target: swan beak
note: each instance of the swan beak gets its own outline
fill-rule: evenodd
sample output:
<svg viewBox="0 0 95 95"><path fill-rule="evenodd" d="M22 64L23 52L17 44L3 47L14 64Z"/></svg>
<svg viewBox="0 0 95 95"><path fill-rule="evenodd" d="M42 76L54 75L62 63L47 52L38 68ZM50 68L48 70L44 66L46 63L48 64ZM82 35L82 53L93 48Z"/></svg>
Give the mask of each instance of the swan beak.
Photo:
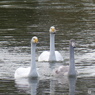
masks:
<svg viewBox="0 0 95 95"><path fill-rule="evenodd" d="M55 32L55 28L52 28L51 31L54 32Z"/></svg>
<svg viewBox="0 0 95 95"><path fill-rule="evenodd" d="M38 43L38 39L39 38L35 39L35 43Z"/></svg>
<svg viewBox="0 0 95 95"><path fill-rule="evenodd" d="M51 31L52 34L55 34L56 33L56 29L52 28Z"/></svg>

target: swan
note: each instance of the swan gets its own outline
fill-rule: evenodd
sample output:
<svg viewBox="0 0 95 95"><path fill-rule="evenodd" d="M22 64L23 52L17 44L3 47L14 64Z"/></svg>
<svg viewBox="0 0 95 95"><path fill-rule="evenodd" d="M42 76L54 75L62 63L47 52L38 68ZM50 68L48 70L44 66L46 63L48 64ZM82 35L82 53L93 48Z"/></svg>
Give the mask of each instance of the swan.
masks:
<svg viewBox="0 0 95 95"><path fill-rule="evenodd" d="M39 75L36 69L35 56L36 44L38 43L38 39L35 35L31 40L31 62L30 67L26 68L21 67L16 70L14 76L15 79L22 78L37 78Z"/></svg>
<svg viewBox="0 0 95 95"><path fill-rule="evenodd" d="M54 26L51 26L49 30L50 34L50 51L43 51L38 58L38 61L63 61L63 57L61 55L58 51L55 51L55 36L56 30Z"/></svg>
<svg viewBox="0 0 95 95"><path fill-rule="evenodd" d="M54 73L56 74L54 75L60 76L61 75L66 76L64 75L72 76L76 76L75 64L74 55L75 41L74 39L71 39L69 44L70 54L70 61L69 66L62 66L64 65L57 67L59 68L55 69Z"/></svg>

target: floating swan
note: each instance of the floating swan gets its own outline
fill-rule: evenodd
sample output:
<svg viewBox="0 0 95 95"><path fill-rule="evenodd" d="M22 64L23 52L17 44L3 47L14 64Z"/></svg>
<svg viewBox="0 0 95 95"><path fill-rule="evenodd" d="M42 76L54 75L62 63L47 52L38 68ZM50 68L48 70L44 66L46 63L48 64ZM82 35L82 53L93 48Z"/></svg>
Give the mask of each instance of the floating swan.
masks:
<svg viewBox="0 0 95 95"><path fill-rule="evenodd" d="M29 78L27 77L33 78L37 78L39 76L37 71L36 68L35 57L35 53L36 45L38 42L38 38L35 36L34 36L31 41L31 63L30 67L26 68L21 67L16 70L14 76L15 79L22 78Z"/></svg>
<svg viewBox="0 0 95 95"><path fill-rule="evenodd" d="M59 68L55 70L55 75L59 75L57 76L62 75L75 76L76 74L75 66L74 55L75 41L76 40L72 39L71 38L69 46L70 50L70 62L69 66L62 66L64 65L60 66L59 67Z"/></svg>
<svg viewBox="0 0 95 95"><path fill-rule="evenodd" d="M50 51L46 51L42 52L40 56L38 57L38 61L63 61L63 57L61 55L58 51L55 51L55 36L56 30L54 26L51 26L49 31L50 33Z"/></svg>

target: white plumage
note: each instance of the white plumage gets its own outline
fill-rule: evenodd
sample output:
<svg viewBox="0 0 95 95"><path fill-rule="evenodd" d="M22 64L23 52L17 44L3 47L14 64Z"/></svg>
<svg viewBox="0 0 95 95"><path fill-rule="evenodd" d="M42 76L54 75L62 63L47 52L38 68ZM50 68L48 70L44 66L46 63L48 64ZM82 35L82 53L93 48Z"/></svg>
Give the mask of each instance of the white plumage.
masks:
<svg viewBox="0 0 95 95"><path fill-rule="evenodd" d="M20 77L27 78L29 74L31 68L30 67L26 68L21 67L16 70L14 75L15 79L22 78Z"/></svg>
<svg viewBox="0 0 95 95"><path fill-rule="evenodd" d="M30 77L31 78L36 77L40 76L39 75L36 68L35 57L36 57L35 54L36 45L38 42L38 38L35 36L34 36L31 41L31 60L30 67L26 68L20 67L15 71L14 77L15 79L22 78L26 78Z"/></svg>
<svg viewBox="0 0 95 95"><path fill-rule="evenodd" d="M43 51L38 58L38 61L63 61L63 58L61 54L57 51L55 51L55 36L56 30L54 26L51 26L49 31L50 33L50 51Z"/></svg>
<svg viewBox="0 0 95 95"><path fill-rule="evenodd" d="M50 51L45 51L41 53L41 54L38 58L39 61L49 61ZM55 51L56 62L57 61L63 61L63 57L61 55L58 51Z"/></svg>

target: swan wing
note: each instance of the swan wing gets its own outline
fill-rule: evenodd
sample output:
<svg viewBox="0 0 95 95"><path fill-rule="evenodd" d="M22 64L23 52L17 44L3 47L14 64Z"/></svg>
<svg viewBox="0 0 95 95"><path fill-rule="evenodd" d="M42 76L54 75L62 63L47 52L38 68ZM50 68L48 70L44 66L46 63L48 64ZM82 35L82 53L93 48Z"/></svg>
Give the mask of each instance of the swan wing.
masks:
<svg viewBox="0 0 95 95"><path fill-rule="evenodd" d="M49 51L44 51L44 53L43 51L39 57L38 56L38 61L49 61L49 57L50 53Z"/></svg>
<svg viewBox="0 0 95 95"><path fill-rule="evenodd" d="M67 76L68 75L69 67L70 66L60 66L54 70L54 76L59 76L57 77L62 76Z"/></svg>
<svg viewBox="0 0 95 95"><path fill-rule="evenodd" d="M56 61L63 61L63 58L61 54L57 51L55 51Z"/></svg>
<svg viewBox="0 0 95 95"><path fill-rule="evenodd" d="M15 71L14 78L16 79L20 78L24 78L28 77L30 71L30 67L26 68L21 67L19 68Z"/></svg>

